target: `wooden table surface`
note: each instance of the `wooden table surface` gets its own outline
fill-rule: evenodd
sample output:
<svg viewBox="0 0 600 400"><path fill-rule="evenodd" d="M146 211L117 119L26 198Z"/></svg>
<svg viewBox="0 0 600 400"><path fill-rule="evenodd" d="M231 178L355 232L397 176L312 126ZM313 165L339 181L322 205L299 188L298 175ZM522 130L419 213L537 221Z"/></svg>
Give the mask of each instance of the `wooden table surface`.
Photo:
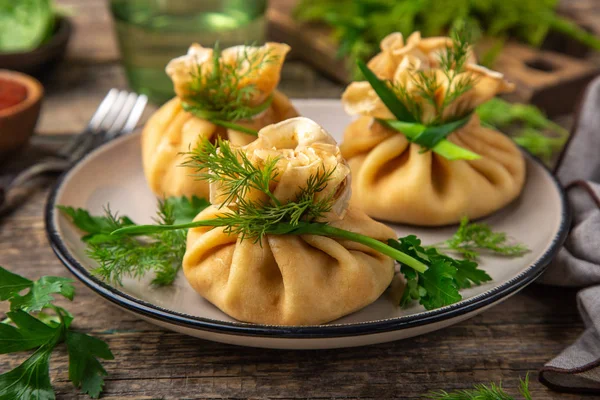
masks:
<svg viewBox="0 0 600 400"><path fill-rule="evenodd" d="M574 341L584 329L576 310L575 291L532 285L502 304L472 319L440 331L412 339L362 348L318 351L286 351L243 348L200 340L158 328L110 305L78 282L75 302L66 305L76 317L74 325L78 329L108 341L116 360L104 363L108 373L104 395L106 399L176 398L365 398L415 398L430 390L467 388L476 383L500 382L515 395L519 378L531 372L533 399L578 398L574 395L563 395L550 391L536 381L537 369ZM66 63L46 84L47 95L39 128L41 134L75 133L81 130L104 93L111 87L126 87L105 0L64 0L58 2L72 8L77 28ZM46 275L70 276L48 246L42 215L47 191L41 191L19 211L0 222L0 265L30 278ZM342 89L299 63L290 63L284 70L282 89L292 97L338 97ZM67 357L61 349L51 360L51 377L59 399L85 398L74 389L68 380ZM24 359L24 354L0 356L0 372L14 367Z"/></svg>

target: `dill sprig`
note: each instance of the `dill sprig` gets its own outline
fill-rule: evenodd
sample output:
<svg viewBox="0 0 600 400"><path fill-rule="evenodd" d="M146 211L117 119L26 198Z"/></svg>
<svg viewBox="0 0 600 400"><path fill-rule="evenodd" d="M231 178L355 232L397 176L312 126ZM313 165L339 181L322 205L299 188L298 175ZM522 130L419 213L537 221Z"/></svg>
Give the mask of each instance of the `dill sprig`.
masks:
<svg viewBox="0 0 600 400"><path fill-rule="evenodd" d="M453 236L449 239L436 245L430 246L442 251L450 251L458 253L468 260L477 260L481 252L486 252L498 255L511 257L520 256L529 251L524 244L512 242L506 233L493 231L489 225L484 223L470 223L467 217L461 219L459 227Z"/></svg>
<svg viewBox="0 0 600 400"><path fill-rule="evenodd" d="M376 119L379 123L401 133L410 141L420 145L424 151L430 150L450 160L458 160L462 159L471 160L480 158L480 156L447 140L448 135L468 122L470 115L461 118L456 120L438 125L427 126L418 122L422 112L421 104L414 100L406 101L401 100L410 96L406 88L397 87L395 91L390 82L381 80L368 68L364 62L359 61L357 65L382 102L396 118L390 120Z"/></svg>
<svg viewBox="0 0 600 400"><path fill-rule="evenodd" d="M142 239L131 237L124 237L117 240L113 237L99 236L92 237L88 242L87 254L92 259L98 262L99 266L92 270L93 274L105 281L122 285L122 277L126 276L138 279L151 271L155 273L152 283L153 285L162 286L170 285L174 281L181 266L181 261L185 252L186 231L180 230L161 232ZM155 222L161 225L172 225L175 221L174 210L172 204L168 202L160 201ZM104 216L118 225L118 217L107 209Z"/></svg>
<svg viewBox="0 0 600 400"><path fill-rule="evenodd" d="M326 187L335 169L326 170L324 166L308 178L305 184L301 186L295 200L282 204L272 192L271 187L277 180L279 173L277 169L278 157L270 158L259 165L251 162L243 151L233 150L228 142L219 138L215 145L205 139L189 156L185 165L200 171L197 178L218 184L220 193L225 193L224 199L219 199L221 206L229 206L230 211L220 214L219 219L226 233L240 235L242 239L251 238L258 242L268 233L274 232L279 224L284 222L297 227L301 221L313 222L321 218L332 209L332 195L316 198ZM248 200L247 195L252 189L266 195L266 200Z"/></svg>
<svg viewBox="0 0 600 400"><path fill-rule="evenodd" d="M196 178L213 183L219 183L221 193L228 193L221 203L228 204L245 197L249 191L253 189L268 195L273 202L279 203L270 190L270 182L275 182L278 174L276 168L277 158L268 159L260 166L256 165L250 161L244 152L232 149L228 141L218 138L215 144L204 138L193 151L189 153L184 165L199 172Z"/></svg>
<svg viewBox="0 0 600 400"><path fill-rule="evenodd" d="M409 93L404 85L393 82L388 82L391 88L417 121L423 121L423 109L419 101L423 100L433 106L435 113L433 120L427 121L427 125L439 125L444 122L443 117L445 109L461 96L473 88L476 80L473 74L464 73L470 51L469 38L467 34L458 30L453 30L450 35L453 44L446 47L446 51L442 52L439 57L439 69L444 75L446 82L441 81L436 73L437 69L420 70L414 71L411 75L411 81L417 90L413 93ZM452 119L457 120L466 115L455 115Z"/></svg>
<svg viewBox="0 0 600 400"><path fill-rule="evenodd" d="M122 285L122 278L126 276L139 279L150 271L155 274L151 284L159 286L165 286L173 283L181 266L181 261L185 252L186 236L187 232L183 230L164 231L144 237L114 236L109 234L115 230L126 227L136 226L134 222L126 216L121 216L111 211L109 206L105 207L103 216L91 216L89 212L85 210L62 206L57 206L77 227L86 233L81 239L88 244L87 255L100 265L91 272L106 282ZM159 202L155 222L160 225L169 225L189 222L203 209L208 206L208 201L195 197L188 199L184 197L178 198L173 197Z"/></svg>
<svg viewBox="0 0 600 400"><path fill-rule="evenodd" d="M248 82L256 79L261 69L266 65L277 61L278 56L269 51L262 52L252 51L250 46L242 46L234 62L228 62L221 57L222 53L217 42L213 50L211 62L198 65L197 70L192 72L192 79L189 85L186 97L183 100L183 108L201 118L206 119L218 125L252 134L257 134L254 130L235 124L235 121L247 120L267 109L272 101L271 95L262 104L256 105L251 104L252 99L258 92L256 85Z"/></svg>
<svg viewBox="0 0 600 400"><path fill-rule="evenodd" d="M504 389L501 384L490 383L489 385L482 384L474 385L473 389L456 390L451 392L443 391L439 391L430 393L423 398L433 400L515 400L515 398L507 393ZM527 375L525 379L520 379L519 392L525 400L533 400L529 388L529 375Z"/></svg>

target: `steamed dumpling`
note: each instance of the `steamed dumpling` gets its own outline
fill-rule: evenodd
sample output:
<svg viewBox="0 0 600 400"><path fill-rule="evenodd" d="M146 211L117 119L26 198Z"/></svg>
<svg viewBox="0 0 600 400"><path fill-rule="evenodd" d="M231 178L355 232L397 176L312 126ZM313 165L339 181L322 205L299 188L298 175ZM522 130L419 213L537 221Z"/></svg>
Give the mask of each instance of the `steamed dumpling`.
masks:
<svg viewBox="0 0 600 400"><path fill-rule="evenodd" d="M189 229L186 253L183 260L183 271L191 286L201 295L227 314L239 320L256 323L286 325L304 325L325 323L360 309L376 300L390 284L394 271L394 263L390 258L357 243L312 235L266 235L259 244L248 238L242 240L238 235L225 233L223 228L201 228ZM257 140L241 149L252 163L260 166L265 159L278 157L277 170L279 174L271 189L277 199L283 204L294 200L310 175L326 171L334 171L321 196L332 196L334 207L322 220L336 227L361 233L383 241L395 235L390 228L369 218L361 211L348 205L350 193L350 171L332 137L313 121L303 118L294 118L262 129ZM222 205L223 196L217 184L211 184L212 205L197 216L196 220L212 218L236 206L236 199ZM256 196L256 193L248 192L245 196Z"/></svg>
<svg viewBox="0 0 600 400"><path fill-rule="evenodd" d="M190 196L209 197L208 183L197 180L193 175L198 172L190 168L181 166L185 158L182 154L193 149L205 138L212 140L221 137L236 145L243 145L252 142L256 137L248 134L219 126L183 110L182 101L189 93L193 74L198 73L200 66L203 74L210 74L213 50L196 44L191 46L188 54L171 61L167 67L167 72L173 81L177 96L161 107L146 123L142 136L142 153L145 176L151 189L159 197L180 196ZM244 59L243 54L266 55L272 60L259 68L255 68L255 72L239 82L240 87L252 85L257 89L248 100L248 105L259 106L272 95L273 99L269 108L249 120L234 121L239 125L256 130L266 126L298 115L288 98L276 90L285 56L289 50L289 46L277 43L268 43L260 47L236 46L223 50L221 57L224 63L234 64ZM248 66L240 64L242 70Z"/></svg>
<svg viewBox="0 0 600 400"><path fill-rule="evenodd" d="M448 136L448 140L480 155L481 159L450 161L431 151L423 152L419 145L408 141L404 135L381 125L376 119L396 119L381 101L368 82L354 82L348 86L341 99L348 114L360 116L346 128L341 150L351 167L353 178L353 193L352 204L359 207L372 217L394 222L433 226L456 223L464 216L474 219L485 216L507 205L521 193L525 178L525 163L522 153L512 140L494 129L483 127L475 113L468 123ZM435 119L443 121L459 118L471 112L474 108L498 94L512 90L513 86L504 80L503 75L475 64L475 57L469 52L465 71L457 75L456 81L467 75L474 78L473 87L450 103L441 116L437 115L435 106L421 98L414 81L420 79L416 71L425 71L440 82L439 101L443 101L450 82L439 68L440 57L451 44L451 39L440 37L422 39L417 31L405 41L400 33L391 34L381 42L381 52L367 64L378 77L402 86L422 109L421 122L428 123Z"/></svg>

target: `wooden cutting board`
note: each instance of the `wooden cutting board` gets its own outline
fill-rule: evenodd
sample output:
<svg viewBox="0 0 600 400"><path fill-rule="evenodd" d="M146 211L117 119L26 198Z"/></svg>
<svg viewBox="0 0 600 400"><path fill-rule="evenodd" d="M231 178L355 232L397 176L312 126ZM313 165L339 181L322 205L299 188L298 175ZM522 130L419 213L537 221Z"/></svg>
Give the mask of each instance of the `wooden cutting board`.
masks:
<svg viewBox="0 0 600 400"><path fill-rule="evenodd" d="M572 112L587 83L600 73L600 63L595 63L585 58L581 58L586 52L581 46L557 37L551 37L542 49L536 49L520 43L510 42L505 45L502 53L498 56L494 69L504 73L508 80L516 83L517 91L505 96L508 100L534 104L551 116ZM347 60L336 58L337 47L330 35L330 30L324 25L300 23L292 18L292 12L298 0L272 0L268 13L269 24L268 29L268 39L287 43L293 48L290 57L302 59L333 79L345 84L351 82ZM593 0L575 0L562 3L560 10L591 30L600 32L600 3Z"/></svg>

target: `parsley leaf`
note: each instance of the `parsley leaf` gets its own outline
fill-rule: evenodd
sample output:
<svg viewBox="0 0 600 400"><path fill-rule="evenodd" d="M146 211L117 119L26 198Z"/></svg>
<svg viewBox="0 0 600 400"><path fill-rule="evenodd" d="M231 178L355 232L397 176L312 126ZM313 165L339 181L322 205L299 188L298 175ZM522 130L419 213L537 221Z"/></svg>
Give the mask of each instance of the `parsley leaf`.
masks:
<svg viewBox="0 0 600 400"><path fill-rule="evenodd" d="M5 354L33 349L50 342L56 335L58 329L49 326L22 310L18 310L7 313L7 317L13 322L15 326L4 323L0 323L0 354Z"/></svg>
<svg viewBox="0 0 600 400"><path fill-rule="evenodd" d="M69 355L69 378L76 387L81 387L82 392L86 393L95 398L101 393L104 383L103 376L107 375L105 370L98 360L100 358L111 361L114 357L107 344L101 340L95 338L91 336L76 332L68 331L66 337L66 342Z"/></svg>
<svg viewBox="0 0 600 400"><path fill-rule="evenodd" d="M108 235L117 228L135 224L130 218L123 216L113 215L108 206L105 209L105 216L92 216L87 210L60 205L56 207L66 215L70 217L71 221L81 230L87 233L82 239L83 241L91 240L94 236L104 234Z"/></svg>
<svg viewBox="0 0 600 400"><path fill-rule="evenodd" d="M413 235L402 238L388 240L388 245L393 247L421 261L430 267L424 272L420 272L402 265L401 271L407 282L406 287L400 302L400 306L407 306L413 301L417 301L429 310L449 305L460 301L462 297L459 292L460 289L466 288L486 282L493 280L484 270L479 269L476 263L468 260L458 260L445 255L434 248L422 247L420 239Z"/></svg>
<svg viewBox="0 0 600 400"><path fill-rule="evenodd" d="M164 206L172 208L172 214L174 218L174 223L177 224L190 223L199 213L199 212L210 206L210 202L207 199L194 196L191 199L185 196L180 197L169 197L164 200Z"/></svg>
<svg viewBox="0 0 600 400"><path fill-rule="evenodd" d="M420 302L425 308L429 310L438 308L458 302L462 299L455 278L457 270L451 263L443 259L435 259L427 271L420 275L420 280L426 293L425 296L421 296Z"/></svg>
<svg viewBox="0 0 600 400"><path fill-rule="evenodd" d="M55 344L49 344L39 348L37 351L18 367L4 374L0 375L0 400L28 399L47 400L55 400L55 395L51 385L49 373L49 360Z"/></svg>
<svg viewBox="0 0 600 400"><path fill-rule="evenodd" d="M72 301L74 294L74 288L72 284L73 280L68 278L58 277L46 276L41 278L37 281L33 282L28 293L23 296L16 294L10 299L11 303L11 309L16 310L21 309L28 312L33 312L40 311L54 301L52 294L60 294Z"/></svg>
<svg viewBox="0 0 600 400"><path fill-rule="evenodd" d="M17 310L21 309L29 312L40 311L54 300L53 294L60 294L72 301L74 293L73 280L68 278L56 277L43 277L35 282L22 277L4 269L0 268L0 300L10 300L11 304L11 310ZM19 293L26 289L29 289L28 293L21 295Z"/></svg>
<svg viewBox="0 0 600 400"><path fill-rule="evenodd" d="M8 300L19 293L25 289L30 288L34 283L30 280L25 278L18 275L14 274L7 270L0 268L0 301Z"/></svg>
<svg viewBox="0 0 600 400"><path fill-rule="evenodd" d="M57 345L66 341L69 352L69 362L70 378L76 387L81 387L83 392L95 398L100 395L104 383L102 377L106 372L96 358L113 359L112 354L104 342L87 335L74 332L70 328L73 316L63 308L52 304L54 300L52 294L60 294L70 300L74 297L74 288L71 279L59 277L45 276L36 281L31 281L0 267L0 292L2 299L10 301L10 310L5 321L0 323L0 355L33 349L37 349L28 359L15 369L0 375L0 400L25 399L54 399L55 395L52 389L49 374L49 361L52 352ZM27 293L23 295L19 293L28 289ZM51 315L48 311L53 311L55 315Z"/></svg>
<svg viewBox="0 0 600 400"><path fill-rule="evenodd" d="M459 288L459 289L463 289L472 287L472 284L478 285L482 283L487 282L492 280L486 271L479 269L477 263L469 260L457 260L458 268L455 276L455 280Z"/></svg>

